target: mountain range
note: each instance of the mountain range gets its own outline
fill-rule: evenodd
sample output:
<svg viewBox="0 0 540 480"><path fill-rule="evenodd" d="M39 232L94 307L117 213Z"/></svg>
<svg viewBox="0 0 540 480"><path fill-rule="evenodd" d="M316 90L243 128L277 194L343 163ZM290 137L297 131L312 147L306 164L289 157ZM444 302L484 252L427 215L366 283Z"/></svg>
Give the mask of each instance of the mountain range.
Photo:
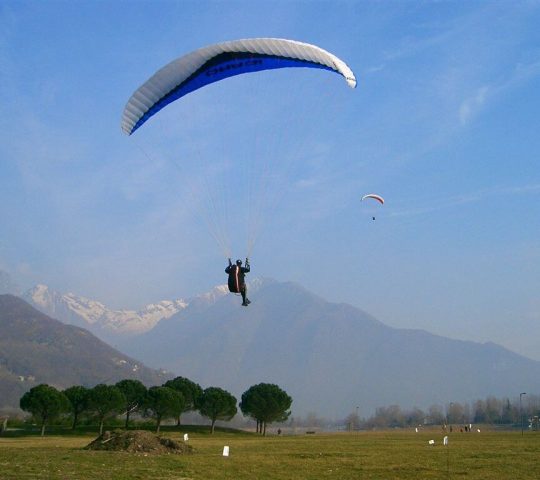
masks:
<svg viewBox="0 0 540 480"><path fill-rule="evenodd" d="M251 282L249 295L253 303L247 308L241 306L239 297L228 294L225 286L220 286L208 293L186 300L163 301L137 312L128 310L114 311L97 302L73 295L54 292L44 286L39 286L23 295L29 302L66 323L83 325L103 339L113 341L116 348L154 368L166 370L189 378L203 386L219 386L239 397L251 385L262 382L276 383L293 397L293 414L302 415L313 412L326 417L341 418L359 407L360 415L368 416L379 406L397 404L406 407L426 408L433 404L446 405L450 402L468 402L492 395L513 398L521 392L536 392L540 369L540 362L529 359L493 343L481 343L450 339L421 330L390 328L362 310L346 304L331 303L294 283L261 279Z"/></svg>
<svg viewBox="0 0 540 480"><path fill-rule="evenodd" d="M184 309L189 305L213 302L229 292L226 286L217 286L210 291L188 299L163 300L146 306L139 310L118 310L110 309L102 303L73 293L62 293L41 284L21 294L23 299L40 311L67 324L79 326L87 329L103 340L114 344L122 337L137 335L150 330L161 321L169 318Z"/></svg>
<svg viewBox="0 0 540 480"><path fill-rule="evenodd" d="M240 306L240 299L231 295L219 297L215 302L190 305L167 320L160 322L152 329L119 345L120 349L155 367L160 367L193 379L205 386L214 385L228 389L239 397L251 385L261 382L276 383L293 397L293 413L301 415L312 412L328 417L342 418L359 406L361 414L370 415L379 406L396 404L401 406L426 408L433 404L446 405L450 402L468 402L491 395L514 397L524 391L536 392L540 376L540 363L519 355L493 343L480 343L449 339L420 330L390 328L360 309L345 304L331 303L294 283L265 280L252 286L250 291L251 305L247 308Z"/></svg>
<svg viewBox="0 0 540 480"><path fill-rule="evenodd" d="M65 323L86 328L102 338L112 341L118 335L127 335L140 334L153 328L160 320L168 318L183 309L188 304L183 300L164 300L154 304L149 304L139 311L131 310L114 310L106 307L103 303L70 293L61 293L54 290L45 285L38 285L21 295L26 301L42 312Z"/></svg>

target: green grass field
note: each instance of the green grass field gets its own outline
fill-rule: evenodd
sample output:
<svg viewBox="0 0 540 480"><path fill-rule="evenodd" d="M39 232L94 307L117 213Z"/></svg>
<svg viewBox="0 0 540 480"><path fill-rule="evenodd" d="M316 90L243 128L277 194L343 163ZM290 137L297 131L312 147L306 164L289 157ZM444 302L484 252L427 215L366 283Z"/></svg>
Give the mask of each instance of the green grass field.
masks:
<svg viewBox="0 0 540 480"><path fill-rule="evenodd" d="M540 433L528 432L522 437L520 432L450 433L448 448L442 445L443 433L438 429L417 433L406 431L371 432L262 437L248 433L219 431L212 436L202 429L186 429L182 431L164 431L163 436L180 440L184 431L190 431L190 443L196 451L190 455L143 456L117 452L88 451L83 449L96 435L90 434L38 436L8 431L9 437L0 437L0 479L87 479L91 480L142 479L168 480L231 479L435 479L459 478L484 480L489 479L506 479L519 480L540 478ZM224 445L230 446L230 457L222 457ZM430 438L437 443L433 446L427 445Z"/></svg>

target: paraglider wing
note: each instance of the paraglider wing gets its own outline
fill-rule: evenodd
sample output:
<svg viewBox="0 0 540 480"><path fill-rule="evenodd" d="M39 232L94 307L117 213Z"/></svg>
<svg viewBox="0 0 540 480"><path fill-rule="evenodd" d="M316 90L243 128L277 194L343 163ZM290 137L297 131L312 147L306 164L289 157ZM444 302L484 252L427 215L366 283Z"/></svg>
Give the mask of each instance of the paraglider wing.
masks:
<svg viewBox="0 0 540 480"><path fill-rule="evenodd" d="M196 50L175 60L159 70L137 90L133 94L126 105L122 118L122 129L126 134L130 135L155 114L170 103L202 87L232 76L264 70L293 67L304 67L324 69L340 74L344 77L351 88L356 88L356 80L354 74L344 62L334 55L314 45L286 39L256 38L219 43Z"/></svg>
<svg viewBox="0 0 540 480"><path fill-rule="evenodd" d="M374 194L367 194L362 197L362 201L369 198L374 199L381 203L382 204L384 204L384 199L380 195Z"/></svg>

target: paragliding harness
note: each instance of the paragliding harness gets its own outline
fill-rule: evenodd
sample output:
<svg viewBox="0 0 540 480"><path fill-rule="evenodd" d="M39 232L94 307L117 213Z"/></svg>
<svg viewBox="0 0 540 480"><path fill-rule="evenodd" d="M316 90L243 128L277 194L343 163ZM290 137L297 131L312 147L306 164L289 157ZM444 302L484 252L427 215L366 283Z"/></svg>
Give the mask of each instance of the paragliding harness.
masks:
<svg viewBox="0 0 540 480"><path fill-rule="evenodd" d="M240 294L245 290L245 279L244 275L250 271L249 259L247 257L246 260L245 267L241 267L241 261L240 264L233 265L229 258L229 266L225 269L225 273L229 274L228 281L228 288L231 293Z"/></svg>

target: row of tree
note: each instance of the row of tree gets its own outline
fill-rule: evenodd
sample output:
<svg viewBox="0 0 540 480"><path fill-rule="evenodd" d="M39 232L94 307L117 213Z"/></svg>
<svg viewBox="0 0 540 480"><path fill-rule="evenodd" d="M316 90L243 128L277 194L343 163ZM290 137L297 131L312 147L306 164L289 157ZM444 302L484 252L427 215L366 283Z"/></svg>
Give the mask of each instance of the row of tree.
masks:
<svg viewBox="0 0 540 480"><path fill-rule="evenodd" d="M540 415L540 396L530 395L520 404L519 398L512 400L508 398L498 398L491 396L484 399L477 400L471 404L464 404L457 402L451 402L444 408L439 405L432 405L425 411L419 408L404 410L397 405L386 406L377 408L373 416L365 420L361 420L356 413L351 413L345 420L346 425L353 429L362 428L378 428L409 427L427 424L434 425L470 424L517 425L521 423L522 418L530 418Z"/></svg>
<svg viewBox="0 0 540 480"><path fill-rule="evenodd" d="M159 433L162 420L174 418L179 427L181 423L181 414L191 411L197 411L211 421L211 430L213 434L216 421L230 421L237 413L237 399L230 393L218 387L210 387L203 390L198 384L184 377L177 377L159 386L145 387L139 380L124 379L113 385L98 384L92 388L81 386L73 386L62 391L46 384L41 384L29 390L20 398L20 408L32 415L41 428L41 435L44 435L46 426L67 415L71 416L73 429L75 429L82 415L91 415L97 419L101 436L106 420L125 414L125 429L129 428L130 420L134 414L154 419L156 423L156 431ZM251 387L243 394L239 407L244 415L257 421L257 433L266 434L266 424L285 420L290 416L291 397L276 385L261 383Z"/></svg>

